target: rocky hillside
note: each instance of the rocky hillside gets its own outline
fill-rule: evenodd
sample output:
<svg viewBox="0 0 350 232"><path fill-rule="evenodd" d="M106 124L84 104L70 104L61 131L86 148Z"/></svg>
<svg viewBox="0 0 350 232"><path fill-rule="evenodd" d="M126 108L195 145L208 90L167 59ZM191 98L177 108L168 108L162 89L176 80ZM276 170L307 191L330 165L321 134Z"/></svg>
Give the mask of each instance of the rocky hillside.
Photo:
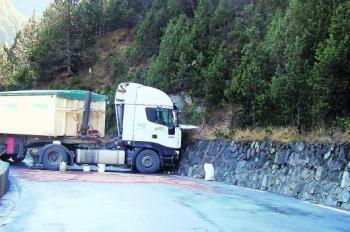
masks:
<svg viewBox="0 0 350 232"><path fill-rule="evenodd" d="M17 10L11 2L10 0L0 0L0 43L4 43L8 46L12 43L16 35L17 31L19 31L25 20L23 15Z"/></svg>

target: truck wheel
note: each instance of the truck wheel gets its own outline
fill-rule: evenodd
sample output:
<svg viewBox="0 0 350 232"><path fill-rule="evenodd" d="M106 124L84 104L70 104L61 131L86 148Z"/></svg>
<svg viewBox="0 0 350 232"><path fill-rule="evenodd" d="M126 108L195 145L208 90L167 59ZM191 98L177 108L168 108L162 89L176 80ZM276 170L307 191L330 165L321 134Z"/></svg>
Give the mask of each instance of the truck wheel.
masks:
<svg viewBox="0 0 350 232"><path fill-rule="evenodd" d="M0 158L2 161L6 161L11 158L11 156L7 154L3 154Z"/></svg>
<svg viewBox="0 0 350 232"><path fill-rule="evenodd" d="M136 160L136 169L141 173L153 173L157 171L160 167L160 158L158 154L154 151L149 149L144 149L146 150L143 150L137 155Z"/></svg>
<svg viewBox="0 0 350 232"><path fill-rule="evenodd" d="M42 161L44 168L48 169L49 170L55 170L55 171L59 170L60 162L66 162L67 160L67 154L64 148L62 145L52 144L44 146L43 148L42 157Z"/></svg>

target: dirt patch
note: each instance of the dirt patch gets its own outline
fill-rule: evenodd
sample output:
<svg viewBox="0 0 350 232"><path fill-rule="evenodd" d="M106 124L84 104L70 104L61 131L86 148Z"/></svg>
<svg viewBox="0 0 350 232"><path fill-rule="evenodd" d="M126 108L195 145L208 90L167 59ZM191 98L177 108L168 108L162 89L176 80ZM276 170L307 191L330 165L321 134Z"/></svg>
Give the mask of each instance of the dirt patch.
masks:
<svg viewBox="0 0 350 232"><path fill-rule="evenodd" d="M27 180L31 181L44 182L88 182L111 183L157 183L164 184L175 185L194 190L209 192L220 192L218 189L211 187L194 180L181 178L182 177L163 175L147 175L131 173L109 172L103 173L93 172L71 171L64 172L41 170L25 168L13 168L11 173L18 178Z"/></svg>

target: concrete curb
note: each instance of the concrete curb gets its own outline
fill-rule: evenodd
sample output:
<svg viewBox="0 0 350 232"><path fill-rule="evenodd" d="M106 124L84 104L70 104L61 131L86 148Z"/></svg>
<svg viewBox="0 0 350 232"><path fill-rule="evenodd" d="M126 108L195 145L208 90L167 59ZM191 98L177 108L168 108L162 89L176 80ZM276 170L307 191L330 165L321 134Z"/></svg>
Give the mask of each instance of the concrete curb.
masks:
<svg viewBox="0 0 350 232"><path fill-rule="evenodd" d="M5 162L0 161L0 198L7 192L8 188L9 180L8 181L9 169L9 164Z"/></svg>

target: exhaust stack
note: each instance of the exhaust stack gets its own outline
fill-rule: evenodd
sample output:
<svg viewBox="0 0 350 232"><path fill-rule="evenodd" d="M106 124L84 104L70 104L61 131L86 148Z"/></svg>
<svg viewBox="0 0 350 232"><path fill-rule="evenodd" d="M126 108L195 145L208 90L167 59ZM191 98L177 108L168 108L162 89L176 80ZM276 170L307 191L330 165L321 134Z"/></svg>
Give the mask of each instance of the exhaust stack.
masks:
<svg viewBox="0 0 350 232"><path fill-rule="evenodd" d="M87 91L85 97L84 110L82 122L79 132L80 132L80 135L85 136L87 135L87 132L89 128L90 110L91 109L92 93L89 91Z"/></svg>

